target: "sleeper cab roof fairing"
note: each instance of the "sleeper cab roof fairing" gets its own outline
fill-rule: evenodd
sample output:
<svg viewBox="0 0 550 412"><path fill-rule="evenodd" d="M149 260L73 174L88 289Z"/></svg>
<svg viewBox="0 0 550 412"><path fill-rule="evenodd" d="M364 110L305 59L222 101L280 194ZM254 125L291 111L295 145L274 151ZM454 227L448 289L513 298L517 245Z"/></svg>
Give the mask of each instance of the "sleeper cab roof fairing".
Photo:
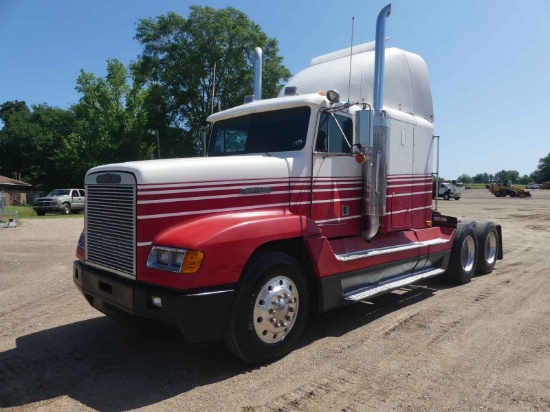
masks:
<svg viewBox="0 0 550 412"><path fill-rule="evenodd" d="M427 66L424 60L416 54L396 48L387 48L385 57L384 106L420 117L432 122L434 118L431 88ZM337 89L343 98L348 97L348 91L350 68L350 47L312 59L310 66L299 72L290 79L286 86L295 86L301 94L314 93L320 90ZM353 47L350 101L373 104L374 64L375 59L374 42L370 42ZM278 96L284 96L284 87Z"/></svg>

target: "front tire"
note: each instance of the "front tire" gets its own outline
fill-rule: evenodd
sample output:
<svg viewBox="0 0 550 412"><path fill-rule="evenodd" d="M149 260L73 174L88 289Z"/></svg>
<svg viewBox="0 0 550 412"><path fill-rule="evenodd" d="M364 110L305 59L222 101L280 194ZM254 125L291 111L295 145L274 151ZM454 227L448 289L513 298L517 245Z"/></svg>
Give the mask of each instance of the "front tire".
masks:
<svg viewBox="0 0 550 412"><path fill-rule="evenodd" d="M450 197L449 193L445 193L443 196L444 201L445 200L449 200L450 198Z"/></svg>
<svg viewBox="0 0 550 412"><path fill-rule="evenodd" d="M61 210L61 214L65 215L69 215L71 212L71 208L69 204L68 203L64 203L62 206Z"/></svg>
<svg viewBox="0 0 550 412"><path fill-rule="evenodd" d="M479 274L487 274L491 273L495 266L499 250L498 233L495 224L492 222L482 222L475 226L475 232L478 245L478 253L476 271Z"/></svg>
<svg viewBox="0 0 550 412"><path fill-rule="evenodd" d="M302 267L293 257L281 252L265 252L255 255L246 266L234 298L229 323L224 336L224 343L236 356L249 363L256 364L264 364L275 360L289 353L301 336L309 313L309 297L305 278Z"/></svg>
<svg viewBox="0 0 550 412"><path fill-rule="evenodd" d="M469 283L476 270L477 256L477 239L474 227L468 223L461 223L458 227L451 251L450 262L446 274L447 279L453 283L460 284Z"/></svg>

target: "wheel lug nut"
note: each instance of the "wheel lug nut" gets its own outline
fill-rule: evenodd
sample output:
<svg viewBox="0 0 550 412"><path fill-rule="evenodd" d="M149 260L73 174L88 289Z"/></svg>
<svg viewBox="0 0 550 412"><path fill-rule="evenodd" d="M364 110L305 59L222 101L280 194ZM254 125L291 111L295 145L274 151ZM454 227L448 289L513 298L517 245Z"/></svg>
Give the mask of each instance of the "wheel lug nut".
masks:
<svg viewBox="0 0 550 412"><path fill-rule="evenodd" d="M284 294L284 298L287 299L290 297L288 294Z"/></svg>
<svg viewBox="0 0 550 412"><path fill-rule="evenodd" d="M292 317L287 315L286 318L287 321L291 321L293 318Z"/></svg>
<svg viewBox="0 0 550 412"><path fill-rule="evenodd" d="M270 318L269 321L270 323L274 323L275 325L276 321L275 318Z"/></svg>
<svg viewBox="0 0 550 412"><path fill-rule="evenodd" d="M295 299L291 299L287 302L290 304L291 304L295 303Z"/></svg>
<svg viewBox="0 0 550 412"><path fill-rule="evenodd" d="M280 294L278 295L277 296L278 299L282 299L285 297L281 294Z"/></svg>
<svg viewBox="0 0 550 412"><path fill-rule="evenodd" d="M289 307L288 310L289 312L293 312L296 310L292 307Z"/></svg>
<svg viewBox="0 0 550 412"><path fill-rule="evenodd" d="M282 322L281 325L282 327L286 327L288 325L284 322Z"/></svg>
<svg viewBox="0 0 550 412"><path fill-rule="evenodd" d="M274 314L275 312L275 310L274 309L270 309L269 312L270 314Z"/></svg>

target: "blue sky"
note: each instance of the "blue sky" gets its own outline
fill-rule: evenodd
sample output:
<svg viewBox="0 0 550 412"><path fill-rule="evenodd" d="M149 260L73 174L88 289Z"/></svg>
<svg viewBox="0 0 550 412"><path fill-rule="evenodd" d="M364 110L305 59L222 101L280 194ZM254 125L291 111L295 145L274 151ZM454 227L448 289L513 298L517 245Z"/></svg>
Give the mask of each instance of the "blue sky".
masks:
<svg viewBox="0 0 550 412"><path fill-rule="evenodd" d="M441 176L454 179L461 174L494 173L503 169L516 169L523 175L535 171L539 159L550 153L550 0L519 1L513 0L460 1L440 0L394 0L392 4L392 14L388 20L386 33L391 39L388 45L419 53L427 62L432 82L437 134L441 136ZM207 5L216 8L231 6L243 11L270 36L278 40L285 65L294 73L307 66L312 57L350 46L351 18L355 17L355 44L374 40L376 14L388 2L379 0L317 1L244 1L103 0L83 1L57 0L0 0L0 103L10 100L22 100L30 104L46 103L66 109L80 98L74 87L80 68L103 77L107 58L117 58L126 64L136 59L141 50L134 38L136 20L174 11L186 17L191 4Z"/></svg>

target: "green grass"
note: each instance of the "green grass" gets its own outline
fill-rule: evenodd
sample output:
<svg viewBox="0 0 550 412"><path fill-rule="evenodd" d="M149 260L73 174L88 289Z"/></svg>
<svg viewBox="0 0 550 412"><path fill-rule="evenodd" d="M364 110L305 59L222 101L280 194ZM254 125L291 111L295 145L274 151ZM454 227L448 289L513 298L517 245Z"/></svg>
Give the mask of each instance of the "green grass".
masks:
<svg viewBox="0 0 550 412"><path fill-rule="evenodd" d="M37 216L36 212L29 206L9 206L4 208L4 212L11 214L17 211L18 213L19 219L29 219L27 218L35 219L39 219L72 218L83 218L84 214L82 213L77 214L63 215L59 214L49 213L44 216Z"/></svg>
<svg viewBox="0 0 550 412"><path fill-rule="evenodd" d="M471 189L486 189L486 184L484 183L469 183L465 185Z"/></svg>
<svg viewBox="0 0 550 412"><path fill-rule="evenodd" d="M486 183L470 183L466 184L466 186L471 189L486 189ZM527 185L517 184L513 184L514 188L525 189L525 186Z"/></svg>

